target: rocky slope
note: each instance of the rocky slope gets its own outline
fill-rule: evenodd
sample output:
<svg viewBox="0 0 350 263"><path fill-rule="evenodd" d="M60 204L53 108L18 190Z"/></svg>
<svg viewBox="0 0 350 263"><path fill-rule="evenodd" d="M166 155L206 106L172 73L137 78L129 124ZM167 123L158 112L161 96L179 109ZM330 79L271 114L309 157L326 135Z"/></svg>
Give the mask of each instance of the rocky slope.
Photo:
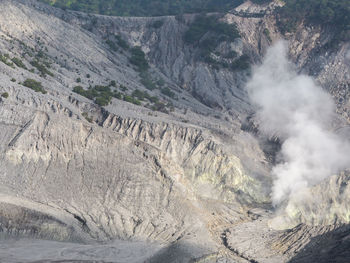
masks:
<svg viewBox="0 0 350 263"><path fill-rule="evenodd" d="M27 257L26 246L18 242L17 258L8 254L9 248L2 244L1 256L9 262L19 262L39 260L102 260L115 263L118 257L123 262L286 262L318 235L329 232L338 226L349 222L347 174L332 178L312 190L322 201L309 210L310 203L302 203L281 212L278 217L271 210L269 196L272 179L269 174L274 145L268 138L262 138L247 120L254 112L254 108L249 102L244 86L250 70L216 69L196 57L197 48L184 43L183 35L194 17L125 18L90 15L59 10L33 1L5 1L0 1L0 74L1 78L0 91L2 95L0 103L0 217L1 235L7 239L15 237L37 238L33 245L36 249L44 243L48 251L40 257ZM349 43L345 43L330 52L323 49L332 34L321 29L301 26L295 34L289 36L291 57L300 70L314 76L338 101L339 120L335 121L335 129L347 133L349 68ZM173 109L164 112L154 111L143 102L141 107L115 98L103 109L85 97L72 92L74 86L107 85L112 81L127 87L127 95L137 89L146 91L136 68L129 63L130 52L119 46L116 52L106 40L116 33L131 46L141 46L150 64L150 73L154 79L162 79L176 96L167 96L158 89L147 91L153 96L158 96L162 102L173 105ZM233 50L239 54L248 54L252 63L259 63L267 47L281 37L273 16L268 11L264 17L249 16L246 12L253 12L257 8L250 4L251 11L229 13L221 19L227 23L236 23L241 36L232 43L223 43L218 49ZM40 81L46 93L37 92L23 85L28 78ZM34 59L46 68L33 65ZM304 256L296 257L295 262L302 262ZM153 26L156 21L163 21L160 27ZM17 63L12 58L19 58L24 64ZM74 242L64 245L55 241ZM328 213L320 218L319 213Z"/></svg>

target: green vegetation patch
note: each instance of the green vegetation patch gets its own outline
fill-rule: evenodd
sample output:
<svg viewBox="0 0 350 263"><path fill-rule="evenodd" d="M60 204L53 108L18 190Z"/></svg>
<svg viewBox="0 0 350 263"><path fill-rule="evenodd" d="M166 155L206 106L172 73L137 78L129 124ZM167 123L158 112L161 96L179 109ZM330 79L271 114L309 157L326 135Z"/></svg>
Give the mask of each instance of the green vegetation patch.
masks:
<svg viewBox="0 0 350 263"><path fill-rule="evenodd" d="M132 1L128 0L39 0L41 1L63 9L68 8L73 10L86 12L89 13L95 13L107 15L126 16L152 16L175 15L186 13L217 12L224 12L240 5L244 0L234 0L236 1L228 0L181 0L135 0ZM256 1L260 0L253 0Z"/></svg>
<svg viewBox="0 0 350 263"><path fill-rule="evenodd" d="M109 86L114 87L118 86L117 85L115 80L114 80L110 81L110 82Z"/></svg>
<svg viewBox="0 0 350 263"><path fill-rule="evenodd" d="M8 61L9 57L9 55L7 54L1 54L0 52L0 61L8 66L12 67L13 68L14 68L14 64L12 62Z"/></svg>
<svg viewBox="0 0 350 263"><path fill-rule="evenodd" d="M27 70L27 68L21 59L17 58L18 57L14 57L11 59L14 64L19 67Z"/></svg>
<svg viewBox="0 0 350 263"><path fill-rule="evenodd" d="M111 87L105 86L96 85L95 87L89 87L86 91L83 87L79 86L75 86L72 91L83 96L91 100L95 100L93 101L100 106L105 106L109 105L111 101L113 96L113 93L110 88Z"/></svg>
<svg viewBox="0 0 350 263"><path fill-rule="evenodd" d="M135 89L131 95L132 97L136 98L141 101L144 101L146 99L153 103L157 103L159 101L158 97L154 96L152 96L146 91L141 91L137 89L136 90Z"/></svg>
<svg viewBox="0 0 350 263"><path fill-rule="evenodd" d="M119 49L120 46L123 50L129 50L129 46L128 44L121 36L117 35L111 35L113 36L109 36L108 40L106 40L106 43L110 48L112 50L115 52L117 52Z"/></svg>
<svg viewBox="0 0 350 263"><path fill-rule="evenodd" d="M155 103L155 104L151 106L151 108L153 111L157 111L162 112L168 114L169 112L168 107L171 105L166 105L166 104L162 102L159 102Z"/></svg>
<svg viewBox="0 0 350 263"><path fill-rule="evenodd" d="M249 56L244 54L230 64L229 67L233 70L245 70L250 68L250 60Z"/></svg>
<svg viewBox="0 0 350 263"><path fill-rule="evenodd" d="M175 99L175 93L168 88L169 87L165 87L161 89L161 93L164 95L169 97Z"/></svg>
<svg viewBox="0 0 350 263"><path fill-rule="evenodd" d="M149 67L149 65L146 59L145 54L139 46L138 46L131 48L131 56L129 60L130 62L131 63L137 67L140 72L147 71Z"/></svg>
<svg viewBox="0 0 350 263"><path fill-rule="evenodd" d="M114 42L111 40L106 40L106 44L109 46L112 51L117 52L118 51L118 47L115 42Z"/></svg>
<svg viewBox="0 0 350 263"><path fill-rule="evenodd" d="M295 30L297 25L302 21L312 25L327 25L332 26L337 32L337 39L350 40L350 5L349 0L285 0L285 5L278 10L279 27L285 32L291 32Z"/></svg>
<svg viewBox="0 0 350 263"><path fill-rule="evenodd" d="M270 34L270 32L266 27L263 32L263 33L266 37L268 40L269 41L271 42L272 40Z"/></svg>
<svg viewBox="0 0 350 263"><path fill-rule="evenodd" d="M236 7L244 2L244 0L183 0L122 0L39 0L41 1L63 9L67 8L78 11L108 15L125 16L146 16L181 15L185 13L197 13L226 12ZM287 32L293 31L298 23L305 20L308 23L322 25L334 25L337 29L338 38L345 39L349 39L349 31L350 7L349 0L284 0L285 6L278 11L281 29ZM271 0L252 0L253 3L260 4L271 2ZM199 28L199 31L192 31L196 34L195 38L203 33ZM160 23L154 23L155 28L160 27Z"/></svg>
<svg viewBox="0 0 350 263"><path fill-rule="evenodd" d="M256 4L265 4L270 2L273 0L252 0L250 1Z"/></svg>
<svg viewBox="0 0 350 263"><path fill-rule="evenodd" d="M156 29L158 29L162 27L164 23L164 21L160 20L155 21L153 24L152 22L152 27Z"/></svg>
<svg viewBox="0 0 350 263"><path fill-rule="evenodd" d="M114 98L128 102L137 105L142 105L142 101L148 100L153 105L149 106L154 110L161 109L164 113L163 106L161 107L157 104L164 105L166 109L166 104L159 102L159 98L156 96L152 96L146 91L142 91L138 89L134 90L130 95L125 93L123 93L128 89L124 89L124 92L118 92L117 90L112 91L110 86L95 85L96 86L85 89L81 86L75 86L72 91L81 95L93 101L100 106L108 106L111 102L112 98ZM89 121L88 117L85 113L84 117ZM123 90L123 85L119 88Z"/></svg>
<svg viewBox="0 0 350 263"><path fill-rule="evenodd" d="M41 83L42 82L39 82L33 79L27 79L23 82L23 86L27 87L37 92L41 92L41 93L45 94L47 93L45 89L43 87Z"/></svg>
<svg viewBox="0 0 350 263"><path fill-rule="evenodd" d="M214 66L218 66L218 63L212 58L211 54L213 53L220 43L227 41L227 42L231 42L240 36L235 24L227 24L223 22L219 21L220 17L213 15L209 16L205 15L198 15L185 33L184 36L185 43L195 46L199 48L199 57L204 61Z"/></svg>
<svg viewBox="0 0 350 263"><path fill-rule="evenodd" d="M54 74L47 68L47 65L45 65L42 63L41 63L37 60L33 60L33 61L29 63L34 67L40 72L41 76L46 77L46 75L52 76L53 78Z"/></svg>
<svg viewBox="0 0 350 263"><path fill-rule="evenodd" d="M139 82L144 85L146 89L151 90L153 90L157 88L157 86L155 82L153 81L152 77L149 73L148 71L143 71L145 72L141 72L140 75L141 81Z"/></svg>
<svg viewBox="0 0 350 263"><path fill-rule="evenodd" d="M114 36L117 42L118 46L120 46L122 49L127 50L129 49L129 46L127 42L123 39L122 38L121 36L117 35Z"/></svg>
<svg viewBox="0 0 350 263"><path fill-rule="evenodd" d="M135 104L136 105L141 105L141 101L129 95L124 95L123 98L124 101Z"/></svg>
<svg viewBox="0 0 350 263"><path fill-rule="evenodd" d="M198 15L185 33L184 36L184 40L189 44L200 44L199 42L204 36L206 34L210 32L213 35L208 39L205 40L209 41L204 45L212 45L216 47L220 42L227 41L232 41L240 36L238 30L234 24L227 24L223 22L219 21L219 17L213 15L207 16L209 15Z"/></svg>
<svg viewBox="0 0 350 263"><path fill-rule="evenodd" d="M1 94L1 97L6 98L10 97L9 96L8 92L5 92Z"/></svg>

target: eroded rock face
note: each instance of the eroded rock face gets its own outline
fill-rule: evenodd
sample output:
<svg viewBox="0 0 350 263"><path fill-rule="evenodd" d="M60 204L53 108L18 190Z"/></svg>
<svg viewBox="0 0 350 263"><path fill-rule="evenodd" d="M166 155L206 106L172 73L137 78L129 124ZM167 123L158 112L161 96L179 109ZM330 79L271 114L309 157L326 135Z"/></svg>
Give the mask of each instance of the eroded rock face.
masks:
<svg viewBox="0 0 350 263"><path fill-rule="evenodd" d="M289 243L282 236L289 233L272 226L269 197L271 181L269 174L270 159L258 138L251 131L240 128L254 110L247 97L244 84L249 75L247 71L216 70L196 58L194 48L184 44L182 36L193 16L189 15L180 20L173 17L151 18L121 18L89 15L58 10L32 1L0 1L0 52L22 60L27 69L4 63L0 64L0 93L7 92L8 98L2 97L0 103L0 219L1 235L89 243L118 239L152 241L158 244L146 243L137 247L149 247L152 253L124 256L130 246L117 243L125 250L110 255L123 255L125 262L136 257L141 261L162 262L167 259L172 262L202 261L207 262L273 262L284 262L293 256L280 247ZM167 114L114 99L109 106L102 108L72 91L73 86L106 85L112 80L127 87L130 94L134 89L146 90L141 83L137 70L128 64L129 52L121 50L114 52L108 46L104 37L109 34L118 34L132 46L140 45L147 55L153 76L162 77L179 99L169 99L156 90L148 92L174 104L174 111ZM252 62L258 63L271 42L281 37L272 15L257 17L228 14L221 19L229 23L236 23L242 37L233 43L224 43L221 48L230 48L240 54L248 54ZM322 209L334 208L334 216L324 221L301 204L293 208L296 213L284 215L289 228L301 223L313 226L317 218L319 226L348 221L347 189L342 182L347 182L347 176L343 175L311 190L324 198ZM291 55L301 69L310 72L318 62L315 51L322 44L320 31L301 28L295 36L291 36ZM349 44L344 44L341 48L323 57L327 65L337 65L330 70L317 71L316 76L321 84L337 87L348 79L349 72L342 55ZM30 64L41 50L45 55L45 59L52 74L43 75ZM21 85L29 77L41 82L48 94L41 94ZM297 238L292 245L302 247L314 236L310 235L301 242ZM311 228L306 226L293 232L302 235ZM155 30L151 24L162 19L163 25ZM250 241L254 235L257 241L252 247ZM78 251L72 259L80 259ZM323 196L324 191L335 194ZM336 96L347 97L335 91ZM338 122L339 128L346 122ZM294 216L301 213L304 217Z"/></svg>

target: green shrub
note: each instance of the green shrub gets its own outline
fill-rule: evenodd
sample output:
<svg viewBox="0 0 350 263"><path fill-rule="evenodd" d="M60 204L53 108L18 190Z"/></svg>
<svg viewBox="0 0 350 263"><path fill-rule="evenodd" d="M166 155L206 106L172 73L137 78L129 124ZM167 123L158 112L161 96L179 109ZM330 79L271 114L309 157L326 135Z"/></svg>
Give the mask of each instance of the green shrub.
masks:
<svg viewBox="0 0 350 263"><path fill-rule="evenodd" d="M156 89L156 86L152 79L146 78L142 78L141 80L141 84L143 84L148 90L152 90Z"/></svg>
<svg viewBox="0 0 350 263"><path fill-rule="evenodd" d="M143 101L146 99L153 103L157 103L159 101L158 97L154 96L152 96L146 91L141 91L137 89L136 90L135 89L131 95L134 99L136 97L138 100Z"/></svg>
<svg viewBox="0 0 350 263"><path fill-rule="evenodd" d="M266 37L268 40L269 41L271 42L271 39L270 32L266 27L263 32L263 33Z"/></svg>
<svg viewBox="0 0 350 263"><path fill-rule="evenodd" d="M5 92L1 94L1 97L6 98L10 97L8 96L10 95L6 92Z"/></svg>
<svg viewBox="0 0 350 263"><path fill-rule="evenodd" d="M216 35L211 38L211 42L209 46L216 45L220 42L227 40L228 41L232 41L238 37L239 37L239 32L234 24L227 24L219 21L217 17L215 16L198 15L185 33L184 36L184 40L189 44L194 44L199 42L203 37L206 33L210 32ZM210 43L206 43L207 46Z"/></svg>
<svg viewBox="0 0 350 263"><path fill-rule="evenodd" d="M107 86L97 85L93 88L96 90L102 93L109 93L111 92L110 87Z"/></svg>
<svg viewBox="0 0 350 263"><path fill-rule="evenodd" d="M131 49L131 58L129 59L130 63L131 63L137 67L140 72L148 70L149 66L149 65L145 57L145 53L142 51L141 47L137 46Z"/></svg>
<svg viewBox="0 0 350 263"><path fill-rule="evenodd" d="M169 97L174 99L175 97L175 93L171 91L168 87L164 87L166 88L162 88L161 91L162 94Z"/></svg>
<svg viewBox="0 0 350 263"><path fill-rule="evenodd" d="M114 92L113 95L114 98L121 100L123 97L122 93L118 92Z"/></svg>
<svg viewBox="0 0 350 263"><path fill-rule="evenodd" d="M89 87L89 89L85 90L84 88L80 86L75 86L72 91L91 100L95 100L93 101L100 106L105 106L109 105L114 95L110 89L110 87L106 86L97 85L94 87Z"/></svg>
<svg viewBox="0 0 350 263"><path fill-rule="evenodd" d="M155 103L154 105L152 105L151 109L155 111L159 111L165 113L169 114L167 113L169 113L167 109L165 104L161 102L159 102Z"/></svg>
<svg viewBox="0 0 350 263"><path fill-rule="evenodd" d="M127 90L128 90L126 86L122 85L120 85L120 89L125 92Z"/></svg>
<svg viewBox="0 0 350 263"><path fill-rule="evenodd" d="M103 96L95 98L95 103L99 105L100 106L106 106L110 104L111 100L112 97L109 96L105 97L107 96Z"/></svg>
<svg viewBox="0 0 350 263"><path fill-rule="evenodd" d="M36 55L37 56L35 56L37 60L46 59L47 57L47 56L44 51L40 50L39 50Z"/></svg>
<svg viewBox="0 0 350 263"><path fill-rule="evenodd" d="M8 66L12 67L13 68L14 68L14 64L13 63L8 61L9 56L8 54L4 54L4 55L0 53L0 61L7 65Z"/></svg>
<svg viewBox="0 0 350 263"><path fill-rule="evenodd" d="M118 51L118 47L117 46L114 42L110 40L106 40L106 44L109 46L112 51L117 52Z"/></svg>
<svg viewBox="0 0 350 263"><path fill-rule="evenodd" d="M115 35L116 41L117 39L117 44L122 48L125 50L128 50L129 48L129 46L127 42L118 35Z"/></svg>
<svg viewBox="0 0 350 263"><path fill-rule="evenodd" d="M348 0L285 0L285 5L278 10L278 25L283 32L290 32L294 31L299 23L303 21L310 25L323 25L331 26L335 34L335 38L346 41L350 39L350 5Z"/></svg>
<svg viewBox="0 0 350 263"><path fill-rule="evenodd" d="M79 86L75 86L73 89L73 92L77 93L81 95L86 91L82 88L84 87Z"/></svg>
<svg viewBox="0 0 350 263"><path fill-rule="evenodd" d="M153 28L158 29L163 26L164 22L165 21L160 20L156 20L158 21L155 21L152 25Z"/></svg>
<svg viewBox="0 0 350 263"><path fill-rule="evenodd" d="M37 68L37 69L41 74L43 77L46 77L46 75L53 76L55 75L47 69L45 65L40 63L38 60L35 60L29 63L34 67Z"/></svg>
<svg viewBox="0 0 350 263"><path fill-rule="evenodd" d="M242 55L231 64L230 67L233 70L244 70L249 69L250 65L250 61L249 56L245 55Z"/></svg>
<svg viewBox="0 0 350 263"><path fill-rule="evenodd" d="M185 43L195 46L199 48L199 57L204 61L209 64L213 66L218 67L219 63L211 57L211 53L217 48L219 44L225 41L233 41L240 36L235 24L227 24L219 21L219 17L213 15L209 16L205 15L198 15L185 33L184 36Z"/></svg>
<svg viewBox="0 0 350 263"><path fill-rule="evenodd" d="M21 59L14 57L11 59L13 63L19 67L20 67L27 70L27 68L24 63L23 63Z"/></svg>
<svg viewBox="0 0 350 263"><path fill-rule="evenodd" d="M13 82L16 82L16 79L15 78L11 78L12 83Z"/></svg>
<svg viewBox="0 0 350 263"><path fill-rule="evenodd" d="M145 71L140 73L141 81L140 81L145 87L146 88L149 90L153 90L157 88L157 87L148 71Z"/></svg>
<svg viewBox="0 0 350 263"><path fill-rule="evenodd" d="M258 4L263 4L271 2L273 0L251 0L253 3Z"/></svg>
<svg viewBox="0 0 350 263"><path fill-rule="evenodd" d="M165 83L164 79L161 78L157 80L156 84L160 87L164 86L165 84Z"/></svg>
<svg viewBox="0 0 350 263"><path fill-rule="evenodd" d="M159 98L156 96L149 96L151 97L147 98L150 102L154 103L158 103L159 102Z"/></svg>
<svg viewBox="0 0 350 263"><path fill-rule="evenodd" d="M184 13L218 12L225 12L234 8L241 4L243 0L186 0L140 0L136 0L132 1L128 0L39 0L41 1L63 9L64 10L68 8L76 11L80 11L88 13L97 13L106 15L125 16L153 16L176 15ZM92 24L96 23L93 19ZM253 0L256 1L260 0Z"/></svg>
<svg viewBox="0 0 350 263"><path fill-rule="evenodd" d="M77 83L80 83L81 82L81 78L79 76L76 80Z"/></svg>
<svg viewBox="0 0 350 263"><path fill-rule="evenodd" d="M136 99L131 96L127 95L124 95L123 100L127 102L132 103L136 105L141 105L141 102L140 101Z"/></svg>
<svg viewBox="0 0 350 263"><path fill-rule="evenodd" d="M131 96L134 97L135 97L141 101L143 101L146 97L148 94L144 94L146 93L137 89L133 91Z"/></svg>
<svg viewBox="0 0 350 263"><path fill-rule="evenodd" d="M195 20L190 26L188 30L185 32L184 37L185 42L189 44L194 44L200 40L204 35L206 33L210 30L210 27L208 27L209 23L208 25L207 20L205 16L198 16Z"/></svg>
<svg viewBox="0 0 350 263"><path fill-rule="evenodd" d="M232 50L228 53L224 56L224 57L228 59L232 59L237 57L237 52L233 50Z"/></svg>
<svg viewBox="0 0 350 263"><path fill-rule="evenodd" d="M124 101L131 103L133 102L133 98L132 97L128 95L124 95L123 98Z"/></svg>
<svg viewBox="0 0 350 263"><path fill-rule="evenodd" d="M45 89L43 87L41 83L42 82L39 82L33 79L27 79L23 82L23 86L25 86L37 92L41 92L41 93L45 94L47 93Z"/></svg>

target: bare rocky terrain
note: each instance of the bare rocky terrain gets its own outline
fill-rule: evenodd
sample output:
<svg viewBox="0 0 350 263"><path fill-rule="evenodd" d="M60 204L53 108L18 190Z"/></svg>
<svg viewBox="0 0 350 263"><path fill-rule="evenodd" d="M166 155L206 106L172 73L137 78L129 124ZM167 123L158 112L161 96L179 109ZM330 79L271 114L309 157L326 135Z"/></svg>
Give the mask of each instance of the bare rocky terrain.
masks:
<svg viewBox="0 0 350 263"><path fill-rule="evenodd" d="M278 146L273 138L264 138L249 120L255 111L248 98L244 85L250 76L249 70L217 69L195 57L196 48L184 43L183 35L194 16L143 18L108 17L60 10L29 0L17 1L1 0L0 5L0 94L9 94L0 98L0 262L290 262L325 262L336 253L340 262L348 262L350 207L350 178L347 170L311 188L316 201L300 202L296 199L293 207L274 209L270 201L271 182L270 169ZM255 13L258 7L248 3L240 7L246 13L230 12L221 19L227 23L236 23L241 36L232 43L224 43L217 48L248 55L252 64L259 64L267 48L283 36L289 40L290 56L299 71L313 76L322 87L331 93L337 103L338 118L334 122L334 130L345 134L349 133L350 43L341 43L331 51L324 49L332 34L324 29L300 26L295 34L282 36L270 11L261 17L247 16L247 12ZM72 91L75 86L109 85L111 81L117 82L112 88L130 94L137 89L158 97L168 108L163 112L152 110L146 102L138 105L114 98L108 106L102 107ZM130 51L119 46L114 50L107 41L111 35L119 35L130 47L141 46L150 65L149 71L153 79L160 79L175 95L169 97L158 89L147 90L140 78L137 68L130 63ZM23 85L28 78L40 81L46 93L37 92ZM38 60L47 71L33 65L32 60ZM24 64L14 63L13 58L19 58ZM153 27L155 21L161 21L161 26Z"/></svg>

